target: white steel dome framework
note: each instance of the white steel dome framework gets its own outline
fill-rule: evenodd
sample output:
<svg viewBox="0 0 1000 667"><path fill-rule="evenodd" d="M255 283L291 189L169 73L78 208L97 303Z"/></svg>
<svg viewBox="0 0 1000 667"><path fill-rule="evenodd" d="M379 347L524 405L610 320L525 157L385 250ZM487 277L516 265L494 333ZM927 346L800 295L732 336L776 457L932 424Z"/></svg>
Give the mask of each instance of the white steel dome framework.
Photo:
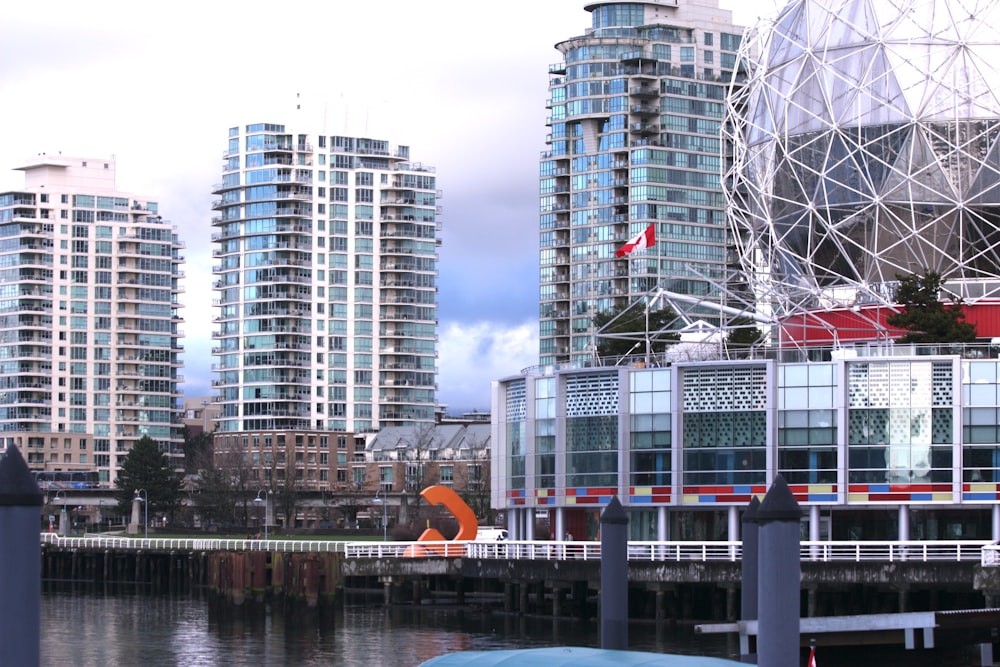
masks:
<svg viewBox="0 0 1000 667"><path fill-rule="evenodd" d="M735 155L724 185L741 261L760 309L777 317L820 308L892 303L896 275L934 271L944 276L947 291L971 304L1000 299L1000 228L1000 2L988 0L793 0L773 19L750 30L740 52L750 72L747 84L731 91L725 127Z"/></svg>

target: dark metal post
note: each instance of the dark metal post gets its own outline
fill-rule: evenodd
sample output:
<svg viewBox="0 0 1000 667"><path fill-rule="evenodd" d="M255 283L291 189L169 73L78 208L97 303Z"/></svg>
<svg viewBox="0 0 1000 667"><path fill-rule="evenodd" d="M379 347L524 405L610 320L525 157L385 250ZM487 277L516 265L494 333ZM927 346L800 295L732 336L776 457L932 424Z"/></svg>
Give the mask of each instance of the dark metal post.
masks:
<svg viewBox="0 0 1000 667"><path fill-rule="evenodd" d="M40 514L39 509L43 503L43 496L16 446L10 445L0 463L0 533L3 537L0 547L0 607L0 644L3 648L5 664L33 666L40 663L40 597L41 593Z"/></svg>
<svg viewBox="0 0 1000 667"><path fill-rule="evenodd" d="M757 663L759 667L786 667L799 664L801 566L800 559L800 522L802 511L782 476L777 475L758 510L756 516L759 528L758 607Z"/></svg>
<svg viewBox="0 0 1000 667"><path fill-rule="evenodd" d="M628 642L628 620L627 513L615 495L601 514L601 572L600 605L601 648L612 650L627 650Z"/></svg>
<svg viewBox="0 0 1000 667"><path fill-rule="evenodd" d="M758 578L759 556L759 527L757 521L757 513L761 503L755 495L751 500L742 517L742 554L741 617L742 621L756 620L758 613ZM756 650L750 635L741 631L740 638L740 661L745 663L756 664Z"/></svg>

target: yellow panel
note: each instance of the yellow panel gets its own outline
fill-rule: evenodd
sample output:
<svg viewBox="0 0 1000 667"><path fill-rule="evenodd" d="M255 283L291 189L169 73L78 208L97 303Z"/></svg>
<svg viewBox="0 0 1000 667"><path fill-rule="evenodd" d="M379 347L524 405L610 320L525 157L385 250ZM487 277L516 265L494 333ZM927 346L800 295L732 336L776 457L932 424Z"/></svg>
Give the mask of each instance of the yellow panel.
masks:
<svg viewBox="0 0 1000 667"><path fill-rule="evenodd" d="M685 504L698 504L700 496L696 495L684 495L682 498L682 502Z"/></svg>
<svg viewBox="0 0 1000 667"><path fill-rule="evenodd" d="M639 496L643 496L652 495L652 487L634 487L633 495Z"/></svg>
<svg viewBox="0 0 1000 667"><path fill-rule="evenodd" d="M944 492L942 493L932 493L932 501L949 501L949 502L953 500L953 493Z"/></svg>
<svg viewBox="0 0 1000 667"><path fill-rule="evenodd" d="M868 500L868 493L854 493L852 494L848 494L848 502L863 502Z"/></svg>
<svg viewBox="0 0 1000 667"><path fill-rule="evenodd" d="M970 492L981 492L996 493L998 485L993 483L973 483L969 485Z"/></svg>

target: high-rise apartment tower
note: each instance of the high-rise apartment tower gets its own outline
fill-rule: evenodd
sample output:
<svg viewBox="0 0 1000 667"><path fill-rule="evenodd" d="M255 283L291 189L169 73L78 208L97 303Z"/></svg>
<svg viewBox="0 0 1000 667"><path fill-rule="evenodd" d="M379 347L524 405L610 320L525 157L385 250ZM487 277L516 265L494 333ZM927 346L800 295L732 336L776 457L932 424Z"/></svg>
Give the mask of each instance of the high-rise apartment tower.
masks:
<svg viewBox="0 0 1000 667"><path fill-rule="evenodd" d="M409 159L409 148L374 139L308 133L279 124L260 124L231 128L224 158L223 182L215 186L214 250L219 330L215 331L220 413L216 426L220 434L296 434L324 432L368 433L383 427L433 422L436 397L438 220L435 171Z"/></svg>
<svg viewBox="0 0 1000 667"><path fill-rule="evenodd" d="M0 287L4 294L0 311L0 414L5 443L17 445L32 469L97 471L100 481L112 482L133 443L148 435L169 455L181 455L181 422L179 302L183 246L174 227L160 217L157 201L116 190L115 160L42 155L23 168L25 184L22 190L0 193Z"/></svg>
<svg viewBox="0 0 1000 667"><path fill-rule="evenodd" d="M724 152L720 139L725 94L732 79L743 28L731 24L731 12L719 9L717 0L660 0L641 2L592 2L584 8L592 14L592 29L556 45L565 61L551 66L547 148L540 160L540 363L583 361L593 357L593 316L624 307L656 287L717 300L727 269L727 231L720 177ZM618 259L616 248L654 224L656 247Z"/></svg>

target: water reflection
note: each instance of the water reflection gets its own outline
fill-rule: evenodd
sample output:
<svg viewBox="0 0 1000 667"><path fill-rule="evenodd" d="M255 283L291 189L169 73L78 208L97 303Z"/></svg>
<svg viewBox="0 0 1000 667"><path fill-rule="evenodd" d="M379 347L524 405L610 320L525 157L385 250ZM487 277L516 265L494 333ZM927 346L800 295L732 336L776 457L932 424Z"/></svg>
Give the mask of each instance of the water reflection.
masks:
<svg viewBox="0 0 1000 667"><path fill-rule="evenodd" d="M186 665L280 665L367 667L374 665L410 666L450 651L561 645L599 646L599 629L596 622L501 614L449 607L384 607L366 604L349 604L342 609L310 610L255 603L238 607L193 596L163 596L47 591L42 598L42 665L74 664L82 667ZM734 637L695 635L690 626L659 628L641 623L629 625L630 649L734 657L739 651Z"/></svg>

